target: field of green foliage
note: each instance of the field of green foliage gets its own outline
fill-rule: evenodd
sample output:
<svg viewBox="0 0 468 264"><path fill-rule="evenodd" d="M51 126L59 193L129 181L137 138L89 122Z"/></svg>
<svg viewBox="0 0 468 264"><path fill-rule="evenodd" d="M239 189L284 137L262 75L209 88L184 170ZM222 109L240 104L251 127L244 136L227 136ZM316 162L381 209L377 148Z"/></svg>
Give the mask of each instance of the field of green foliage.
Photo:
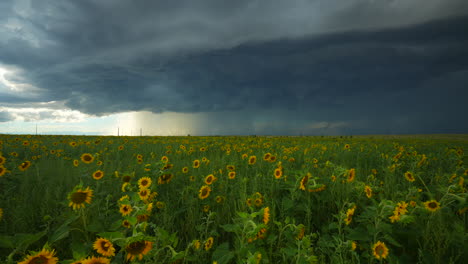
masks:
<svg viewBox="0 0 468 264"><path fill-rule="evenodd" d="M468 171L468 136L358 137L108 137L0 135L0 263L32 264L179 263L461 263L468 258L467 212L468 208L466 182Z"/></svg>

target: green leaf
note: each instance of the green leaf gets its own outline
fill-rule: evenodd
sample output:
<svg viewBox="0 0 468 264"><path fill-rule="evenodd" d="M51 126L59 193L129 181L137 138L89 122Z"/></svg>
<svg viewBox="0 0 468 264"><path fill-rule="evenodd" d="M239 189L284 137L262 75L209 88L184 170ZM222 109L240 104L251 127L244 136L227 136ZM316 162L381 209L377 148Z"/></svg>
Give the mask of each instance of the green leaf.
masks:
<svg viewBox="0 0 468 264"><path fill-rule="evenodd" d="M394 239L394 238L387 234L386 234L382 237L384 237L386 241L387 241L391 244L397 247L402 247L402 245Z"/></svg>
<svg viewBox="0 0 468 264"><path fill-rule="evenodd" d="M218 264L225 264L229 263L232 258L234 257L234 253L233 252L229 250L229 244L226 242L218 246L216 249L213 253L212 260L218 262Z"/></svg>
<svg viewBox="0 0 468 264"><path fill-rule="evenodd" d="M49 241L51 243L53 243L60 240L65 238L68 237L70 228L69 227L68 225L62 225L62 226L55 230L55 232L50 236Z"/></svg>
<svg viewBox="0 0 468 264"><path fill-rule="evenodd" d="M13 237L12 236L0 235L0 248L11 248L11 249L15 248L15 247L12 241L13 241Z"/></svg>
<svg viewBox="0 0 468 264"><path fill-rule="evenodd" d="M71 247L74 260L75 259L82 259L86 257L87 255L87 249L86 245L77 241L73 241L75 242L72 242Z"/></svg>
<svg viewBox="0 0 468 264"><path fill-rule="evenodd" d="M125 237L123 233L121 232L115 231L117 232L102 232L97 234L97 236L111 240L113 240L120 239Z"/></svg>
<svg viewBox="0 0 468 264"><path fill-rule="evenodd" d="M46 233L46 231L42 231L34 234L15 234L14 239L15 248L16 247L22 249L27 249L29 246L30 245L36 242L43 237Z"/></svg>
<svg viewBox="0 0 468 264"><path fill-rule="evenodd" d="M230 232L235 232L239 230L239 226L238 225L230 224L226 224L221 226L225 231Z"/></svg>

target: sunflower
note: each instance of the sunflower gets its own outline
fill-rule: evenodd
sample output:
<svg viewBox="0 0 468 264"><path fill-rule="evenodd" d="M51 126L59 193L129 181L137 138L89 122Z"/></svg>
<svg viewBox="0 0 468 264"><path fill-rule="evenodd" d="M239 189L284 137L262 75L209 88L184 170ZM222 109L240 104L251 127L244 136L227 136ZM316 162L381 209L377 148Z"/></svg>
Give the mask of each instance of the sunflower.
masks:
<svg viewBox="0 0 468 264"><path fill-rule="evenodd" d="M201 244L200 240L194 240L192 243L193 247L197 250L200 249L201 245Z"/></svg>
<svg viewBox="0 0 468 264"><path fill-rule="evenodd" d="M125 250L127 253L126 260L128 260L133 261L136 257L137 259L137 256L140 261L143 257L145 255L152 249L153 243L153 242L143 240L139 241L132 242L125 246Z"/></svg>
<svg viewBox="0 0 468 264"><path fill-rule="evenodd" d="M372 192L372 188L370 186L366 185L364 189L364 193L365 192L367 197L370 198L371 198L373 194Z"/></svg>
<svg viewBox="0 0 468 264"><path fill-rule="evenodd" d="M142 201L146 201L149 197L151 192L149 192L151 191L145 188L142 189L140 189L139 194L138 192L140 198Z"/></svg>
<svg viewBox="0 0 468 264"><path fill-rule="evenodd" d="M130 214L133 210L132 206L128 204L123 204L121 205L120 206L119 212L120 211L123 217L124 216L125 216Z"/></svg>
<svg viewBox="0 0 468 264"><path fill-rule="evenodd" d="M235 166L233 165L227 165L226 167L228 171L234 171L235 170Z"/></svg>
<svg viewBox="0 0 468 264"><path fill-rule="evenodd" d="M389 251L384 242L378 241L373 245L372 249L374 257L379 260L381 259L385 259L388 256L389 252Z"/></svg>
<svg viewBox="0 0 468 264"><path fill-rule="evenodd" d="M4 175L7 171L7 169L2 165L0 165L0 177Z"/></svg>
<svg viewBox="0 0 468 264"><path fill-rule="evenodd" d="M262 206L263 204L263 199L261 198L256 198L254 201L255 206L258 207Z"/></svg>
<svg viewBox="0 0 468 264"><path fill-rule="evenodd" d="M280 179L282 176L283 172L282 168L276 168L274 171L274 175L276 179Z"/></svg>
<svg viewBox="0 0 468 264"><path fill-rule="evenodd" d="M264 161L268 161L271 155L271 153L266 153L265 155L264 153L263 159Z"/></svg>
<svg viewBox="0 0 468 264"><path fill-rule="evenodd" d="M216 196L215 200L217 204L218 203L221 203L226 199L222 196Z"/></svg>
<svg viewBox="0 0 468 264"><path fill-rule="evenodd" d="M78 167L79 163L79 160L75 160L77 159L73 160L73 165L74 167Z"/></svg>
<svg viewBox="0 0 468 264"><path fill-rule="evenodd" d="M128 175L124 175L123 177L122 175L122 181L125 183L127 183L131 181L132 177L133 176Z"/></svg>
<svg viewBox="0 0 468 264"><path fill-rule="evenodd" d="M22 163L17 167L22 171L26 171L31 165L31 162L30 161L26 161Z"/></svg>
<svg viewBox="0 0 468 264"><path fill-rule="evenodd" d="M250 156L248 160L248 164L251 165L255 164L256 162L257 157L255 156Z"/></svg>
<svg viewBox="0 0 468 264"><path fill-rule="evenodd" d="M6 160L6 158L0 154L0 165L1 165L5 164Z"/></svg>
<svg viewBox="0 0 468 264"><path fill-rule="evenodd" d="M162 209L166 206L164 202L160 201L158 201L156 202L156 206L158 209Z"/></svg>
<svg viewBox="0 0 468 264"><path fill-rule="evenodd" d="M355 251L356 247L357 247L357 243L354 241L352 241L351 244L351 250L354 251Z"/></svg>
<svg viewBox="0 0 468 264"><path fill-rule="evenodd" d="M241 158L244 159L248 157L248 154L244 153L245 154L242 154Z"/></svg>
<svg viewBox="0 0 468 264"><path fill-rule="evenodd" d="M81 155L81 161L84 163L89 164L93 162L94 161L94 157L90 154L89 153L85 153Z"/></svg>
<svg viewBox="0 0 468 264"><path fill-rule="evenodd" d="M0 208L0 221L3 217L3 208Z"/></svg>
<svg viewBox="0 0 468 264"><path fill-rule="evenodd" d="M407 171L407 172L404 173L404 175L407 181L408 180L410 182L414 182L415 180L414 176L412 172Z"/></svg>
<svg viewBox="0 0 468 264"><path fill-rule="evenodd" d="M349 144L345 144L344 147L345 151L346 150L350 149L350 145Z"/></svg>
<svg viewBox="0 0 468 264"><path fill-rule="evenodd" d="M92 176L95 180L99 180L103 178L104 176L104 172L100 170L98 170L94 172Z"/></svg>
<svg viewBox="0 0 468 264"><path fill-rule="evenodd" d="M301 179L299 188L300 190L304 190L304 191L306 190L306 186L307 186L310 175L309 173Z"/></svg>
<svg viewBox="0 0 468 264"><path fill-rule="evenodd" d="M252 205L252 200L253 199L250 198L246 199L246 202L247 206L251 207Z"/></svg>
<svg viewBox="0 0 468 264"><path fill-rule="evenodd" d="M158 179L158 183L159 185L163 184L167 184L170 183L173 177L173 174L169 173L165 173L167 174L160 175Z"/></svg>
<svg viewBox="0 0 468 264"><path fill-rule="evenodd" d="M91 190L88 186L87 188L83 190L82 188L77 188L73 191L68 194L68 199L70 200L69 205L71 207L75 210L77 209L84 208L86 203L90 204L93 194L93 190Z"/></svg>
<svg viewBox="0 0 468 264"><path fill-rule="evenodd" d="M122 226L126 228L130 228L131 227L131 223L127 220L123 220L122 222Z"/></svg>
<svg viewBox="0 0 468 264"><path fill-rule="evenodd" d="M122 146L121 144L118 148L119 151L122 151L124 148L123 144Z"/></svg>
<svg viewBox="0 0 468 264"><path fill-rule="evenodd" d="M267 225L270 219L270 211L269 207L265 207L267 208L264 208L263 213L263 221L265 225Z"/></svg>
<svg viewBox="0 0 468 264"><path fill-rule="evenodd" d="M427 210L431 212L435 212L439 210L441 207L440 208L440 203L435 200L431 200L424 202L424 205L426 209Z"/></svg>
<svg viewBox="0 0 468 264"><path fill-rule="evenodd" d="M72 142L69 142L69 145L72 147L76 147L77 145L78 144L74 141L70 141Z"/></svg>
<svg viewBox="0 0 468 264"><path fill-rule="evenodd" d="M276 160L276 156L270 155L272 156L270 156L268 161L271 162L275 162Z"/></svg>
<svg viewBox="0 0 468 264"><path fill-rule="evenodd" d="M356 169L352 168L348 171L347 176L347 182L351 182L354 181L355 177L355 170Z"/></svg>
<svg viewBox="0 0 468 264"><path fill-rule="evenodd" d="M195 168L199 168L200 166L200 160L194 160L193 162L193 166L191 167Z"/></svg>
<svg viewBox="0 0 468 264"><path fill-rule="evenodd" d="M59 258L55 257L54 258L55 252L54 250L50 251L46 249L42 249L41 251L36 253L37 254L29 255L22 261L17 263L20 264L34 264L38 263L45 264L56 264Z"/></svg>
<svg viewBox="0 0 468 264"><path fill-rule="evenodd" d="M214 242L214 238L212 237L210 237L205 241L204 246L205 251L207 251L212 248Z"/></svg>
<svg viewBox="0 0 468 264"><path fill-rule="evenodd" d="M218 179L212 174L209 174L209 175L205 177L205 184L210 185Z"/></svg>
<svg viewBox="0 0 468 264"><path fill-rule="evenodd" d="M201 187L199 191L199 198L201 199L205 199L210 195L211 189L209 186L205 185Z"/></svg>
<svg viewBox="0 0 468 264"><path fill-rule="evenodd" d="M230 171L228 174L228 178L230 179L234 179L236 176L236 172L234 171Z"/></svg>
<svg viewBox="0 0 468 264"><path fill-rule="evenodd" d="M161 160L163 163L168 163L169 162L169 158L167 156L163 156L162 155Z"/></svg>
<svg viewBox="0 0 468 264"><path fill-rule="evenodd" d="M150 188L148 187L150 186L152 182L151 178L147 177L143 177L138 180L138 184L140 189L146 188Z"/></svg>
<svg viewBox="0 0 468 264"><path fill-rule="evenodd" d="M113 245L108 239L103 238L99 238L94 242L93 247L97 252L98 253L106 257L110 257L115 255L115 249Z"/></svg>
<svg viewBox="0 0 468 264"><path fill-rule="evenodd" d="M94 257L89 257L81 262L83 264L110 264L110 259L105 258L101 257L96 257L92 256Z"/></svg>
<svg viewBox="0 0 468 264"><path fill-rule="evenodd" d="M355 211L355 207L348 209L346 213L345 224L348 225L351 223L352 219L353 216Z"/></svg>
<svg viewBox="0 0 468 264"><path fill-rule="evenodd" d="M188 173L189 170L188 167L183 167L182 170L183 173Z"/></svg>

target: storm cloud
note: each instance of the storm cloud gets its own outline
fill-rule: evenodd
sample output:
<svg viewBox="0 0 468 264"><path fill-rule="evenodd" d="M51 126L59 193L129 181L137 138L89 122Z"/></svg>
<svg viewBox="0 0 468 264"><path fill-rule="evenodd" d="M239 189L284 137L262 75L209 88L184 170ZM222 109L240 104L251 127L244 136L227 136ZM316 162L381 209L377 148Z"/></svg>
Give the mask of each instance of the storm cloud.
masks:
<svg viewBox="0 0 468 264"><path fill-rule="evenodd" d="M199 122L191 125L198 134L235 134L268 133L275 134L360 133L468 133L468 123L461 113L467 112L468 85L468 2L460 0L400 1L304 1L297 1L39 1L5 1L0 4L0 65L5 69L0 86L0 106L7 106L0 117L0 123L14 118L12 107L23 107L25 103L58 102L68 111L78 111L92 117L132 111L168 112L198 115ZM46 113L37 118L51 118Z"/></svg>

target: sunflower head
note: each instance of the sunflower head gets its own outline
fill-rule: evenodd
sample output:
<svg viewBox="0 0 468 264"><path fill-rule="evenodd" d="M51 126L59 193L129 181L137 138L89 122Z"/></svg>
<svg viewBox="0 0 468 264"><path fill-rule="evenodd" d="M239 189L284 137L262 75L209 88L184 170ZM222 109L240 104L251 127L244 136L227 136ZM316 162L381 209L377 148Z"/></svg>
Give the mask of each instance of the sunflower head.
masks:
<svg viewBox="0 0 468 264"><path fill-rule="evenodd" d="M265 207L267 208L264 208L263 213L263 221L265 225L268 224L268 223L270 219L270 211L269 207Z"/></svg>
<svg viewBox="0 0 468 264"><path fill-rule="evenodd" d="M76 209L84 208L86 203L90 204L93 194L93 190L91 190L88 186L85 190L81 187L75 187L75 189L67 195L70 202L69 201L69 206L73 208L73 210L78 210Z"/></svg>
<svg viewBox="0 0 468 264"><path fill-rule="evenodd" d="M282 168L276 168L274 171L274 176L276 179L280 179L282 176L283 172Z"/></svg>
<svg viewBox="0 0 468 264"><path fill-rule="evenodd" d="M200 166L200 160L194 160L193 162L193 166L191 167L195 168L199 168Z"/></svg>
<svg viewBox="0 0 468 264"><path fill-rule="evenodd" d="M205 177L205 184L210 185L217 180L215 176L213 174L209 174L209 175Z"/></svg>
<svg viewBox="0 0 468 264"><path fill-rule="evenodd" d="M228 174L228 178L230 179L234 179L236 176L236 172L234 171L230 171Z"/></svg>
<svg viewBox="0 0 468 264"><path fill-rule="evenodd" d="M205 242L204 245L204 249L207 251L212 248L214 242L214 238L213 237L209 237Z"/></svg>
<svg viewBox="0 0 468 264"><path fill-rule="evenodd" d="M113 245L108 239L103 238L99 238L94 242L93 247L97 252L98 253L106 257L111 257L115 255L115 249Z"/></svg>
<svg viewBox="0 0 468 264"><path fill-rule="evenodd" d="M150 186L152 182L151 178L147 177L143 177L138 180L138 184L140 189L146 188L150 188L148 187Z"/></svg>
<svg viewBox="0 0 468 264"><path fill-rule="evenodd" d="M23 261L17 263L20 264L39 264L37 263L46 264L56 264L58 260L58 258L53 256L55 255L55 250L42 249L41 251L33 254L28 255Z"/></svg>
<svg viewBox="0 0 468 264"><path fill-rule="evenodd" d="M122 216L126 216L130 214L133 210L132 206L128 204L121 204L120 207L120 214L121 212Z"/></svg>
<svg viewBox="0 0 468 264"><path fill-rule="evenodd" d="M110 264L110 259L109 259L102 257L97 257L91 256L93 257L88 257L88 258L80 262L83 264Z"/></svg>
<svg viewBox="0 0 468 264"><path fill-rule="evenodd" d="M406 171L404 175L406 179L406 180L410 182L414 182L415 180L415 178L412 172L407 171L407 173Z"/></svg>
<svg viewBox="0 0 468 264"><path fill-rule="evenodd" d="M31 166L31 162L29 161L25 161L18 166L18 167L21 171L25 171Z"/></svg>
<svg viewBox="0 0 468 264"><path fill-rule="evenodd" d="M372 252L375 258L379 260L381 259L385 259L388 255L389 253L389 251L384 242L379 241L375 243L372 248Z"/></svg>
<svg viewBox="0 0 468 264"><path fill-rule="evenodd" d="M94 161L94 157L90 154L89 153L85 153L81 155L81 161L84 163L89 164L93 162Z"/></svg>
<svg viewBox="0 0 468 264"><path fill-rule="evenodd" d="M250 156L248 160L248 164L251 165L255 164L256 162L257 157L255 156Z"/></svg>
<svg viewBox="0 0 468 264"><path fill-rule="evenodd" d="M430 200L425 202L424 201L424 205L426 209L427 210L431 212L435 212L439 210L441 207L440 208L440 203L438 201L434 200Z"/></svg>
<svg viewBox="0 0 468 264"><path fill-rule="evenodd" d="M104 172L100 170L98 170L94 172L92 176L95 180L99 180L103 178L104 176Z"/></svg>
<svg viewBox="0 0 468 264"><path fill-rule="evenodd" d="M140 261L152 248L153 244L154 243L149 241L143 240L139 240L141 241L137 241L131 242L125 246L125 250L127 253L126 259L132 261L137 257Z"/></svg>
<svg viewBox="0 0 468 264"><path fill-rule="evenodd" d="M199 191L199 198L201 199L205 199L210 195L211 189L209 186L205 185L201 187Z"/></svg>

